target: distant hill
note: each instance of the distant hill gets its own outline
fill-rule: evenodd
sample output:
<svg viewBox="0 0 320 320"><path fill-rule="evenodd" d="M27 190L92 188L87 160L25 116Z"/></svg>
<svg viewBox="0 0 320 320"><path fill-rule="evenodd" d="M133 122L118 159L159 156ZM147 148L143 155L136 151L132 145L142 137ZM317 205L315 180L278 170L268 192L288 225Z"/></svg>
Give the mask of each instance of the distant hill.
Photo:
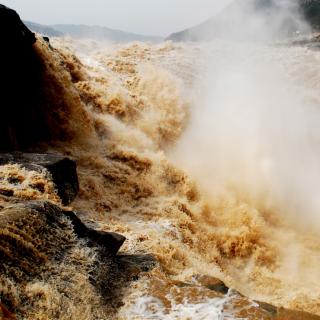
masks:
<svg viewBox="0 0 320 320"><path fill-rule="evenodd" d="M63 33L49 26L43 25L36 23L28 21L24 21L25 25L31 30L44 36L53 37L59 37L63 36Z"/></svg>
<svg viewBox="0 0 320 320"><path fill-rule="evenodd" d="M320 29L320 0L293 0L289 1L277 0L235 0L218 15L196 26L190 28L170 35L166 40L181 41L190 41L209 40L221 36L226 36L240 38L242 36L247 38L251 36L253 37L266 36L267 30L271 34L273 30L277 30L277 35L286 37L294 34L297 32L303 32L307 29L306 25L295 19L297 13L305 17L308 23L315 29Z"/></svg>
<svg viewBox="0 0 320 320"><path fill-rule="evenodd" d="M105 27L97 26L80 25L66 24L58 24L50 26L66 35L76 38L88 38L102 40L117 42L146 41L155 42L159 42L163 40L161 37L140 35L138 34L120 31L121 30L116 30Z"/></svg>
<svg viewBox="0 0 320 320"><path fill-rule="evenodd" d="M39 33L42 35L50 37L58 37L69 36L75 38L88 38L92 39L123 43L135 41L150 42L160 42L163 40L161 37L140 35L138 34L130 33L99 26L76 25L70 24L43 25L28 21L24 21L28 28L35 32Z"/></svg>

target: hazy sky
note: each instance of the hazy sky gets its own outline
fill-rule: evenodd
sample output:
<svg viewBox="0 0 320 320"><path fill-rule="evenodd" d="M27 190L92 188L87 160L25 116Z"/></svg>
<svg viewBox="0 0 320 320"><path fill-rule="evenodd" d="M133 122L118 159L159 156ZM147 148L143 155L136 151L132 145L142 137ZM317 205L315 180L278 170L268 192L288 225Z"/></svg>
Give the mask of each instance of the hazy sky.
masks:
<svg viewBox="0 0 320 320"><path fill-rule="evenodd" d="M167 36L169 34L191 26L201 22L215 14L225 6L231 0L2 0L1 3L17 10L20 15L23 19L44 24L67 23L99 25L121 30L144 34Z"/></svg>

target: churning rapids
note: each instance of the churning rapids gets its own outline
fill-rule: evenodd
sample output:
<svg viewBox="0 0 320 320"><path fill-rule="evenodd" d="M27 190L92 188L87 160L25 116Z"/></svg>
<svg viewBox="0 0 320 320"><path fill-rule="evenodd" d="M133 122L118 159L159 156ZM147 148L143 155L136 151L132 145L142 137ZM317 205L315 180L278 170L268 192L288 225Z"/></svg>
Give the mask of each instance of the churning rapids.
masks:
<svg viewBox="0 0 320 320"><path fill-rule="evenodd" d="M74 206L79 212L87 212L85 219L94 221L104 230L110 230L124 234L128 238L122 250L126 253L151 253L158 259L160 265L129 286L124 293L123 304L117 314L118 319L233 319L238 318L227 307L233 297L232 290L225 298L218 298L199 286L181 286L177 283L196 283L203 275L220 278L228 286L250 298L289 308L320 314L320 240L317 234L319 230L320 154L320 95L319 91L320 71L320 52L297 46L246 44L217 41L201 44L174 44L170 42L156 45L138 44L101 46L93 42L52 39L52 46L59 49L67 63L73 79L60 71L59 62L48 55L52 73L68 89L56 97L70 103L69 126L78 132L73 144L54 147L77 159L81 190ZM38 50L45 56L48 49L38 42ZM83 312L83 318L94 319L93 315ZM77 104L72 105L75 95L81 98ZM48 287L47 294L54 294L54 290ZM90 291L78 293L89 296Z"/></svg>

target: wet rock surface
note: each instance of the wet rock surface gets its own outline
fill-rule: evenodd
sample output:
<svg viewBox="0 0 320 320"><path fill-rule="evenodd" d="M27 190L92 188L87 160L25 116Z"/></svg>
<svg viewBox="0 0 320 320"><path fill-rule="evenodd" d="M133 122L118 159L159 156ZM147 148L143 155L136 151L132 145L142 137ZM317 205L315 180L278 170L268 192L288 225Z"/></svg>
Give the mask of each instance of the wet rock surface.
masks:
<svg viewBox="0 0 320 320"><path fill-rule="evenodd" d="M75 241L70 233L71 229L60 208L48 202L34 201L36 202L26 202L7 207L0 211L0 251L2 263L1 266L1 272L19 281L22 275L29 277L37 275L41 272L43 267L49 259L55 259L62 258L66 249Z"/></svg>
<svg viewBox="0 0 320 320"><path fill-rule="evenodd" d="M126 239L125 237L117 233L100 231L87 227L77 216L74 212L67 211L62 212L69 218L73 226L73 229L76 235L80 238L85 238L89 240L89 244L95 246L100 246L105 249L110 253L114 255L118 252L120 248Z"/></svg>
<svg viewBox="0 0 320 320"><path fill-rule="evenodd" d="M37 262L44 262L52 256L56 257L62 254L61 248L68 247L69 236L63 237L62 235L74 230L77 238L87 238L92 245L99 246L106 249L112 254L116 254L125 240L125 237L115 233L98 231L87 227L72 211L64 211L59 207L49 202L41 201L32 201L28 202L24 202L3 208L0 212L0 227L2 240L1 244L7 244L7 247L1 247L2 251L2 255L4 259L12 257L28 243L28 249L21 258L26 259L32 269L32 259ZM33 264L39 268L39 263Z"/></svg>
<svg viewBox="0 0 320 320"><path fill-rule="evenodd" d="M195 278L201 285L211 290L219 293L226 294L228 293L229 289L221 280L207 276L199 276Z"/></svg>
<svg viewBox="0 0 320 320"><path fill-rule="evenodd" d="M1 259L0 272L0 300L2 304L2 313L9 319L14 319L14 313L19 319L24 317L28 314L30 319L32 314L36 313L42 308L47 316L54 308L53 300L61 299L61 303L80 308L75 301L81 301L84 307L94 309L91 313L98 312L101 305L102 293L108 298L117 292L117 287L112 277L117 277L118 265L114 255L125 239L119 235L115 235L110 247L110 235L105 235L107 241L99 242L91 235L95 233L78 220L77 227L87 231L80 237L74 231L75 227L70 215L57 206L49 202L41 201L29 201L6 206L0 212L0 255ZM55 315L55 310L53 315L47 317L51 319L63 319L63 314ZM95 292L90 294L92 301L87 300L90 291ZM62 310L68 306L59 308L59 312L65 312ZM41 319L41 316L34 316L34 319ZM119 239L119 243L115 243L115 239ZM104 233L99 232L102 238ZM50 301L47 305L44 301Z"/></svg>

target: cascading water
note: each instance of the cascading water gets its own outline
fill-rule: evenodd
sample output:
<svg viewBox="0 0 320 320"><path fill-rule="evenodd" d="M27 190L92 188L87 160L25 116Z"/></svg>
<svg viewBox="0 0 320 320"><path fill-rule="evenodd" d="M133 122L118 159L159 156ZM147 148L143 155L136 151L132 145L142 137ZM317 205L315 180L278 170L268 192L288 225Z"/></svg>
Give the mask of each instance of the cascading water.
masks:
<svg viewBox="0 0 320 320"><path fill-rule="evenodd" d="M173 281L191 281L195 275L206 275L220 278L229 286L252 298L283 306L319 314L318 299L320 293L317 285L320 242L315 234L317 210L312 201L317 191L317 171L315 161L317 154L317 86L319 53L302 47L290 47L255 44L248 45L218 41L204 44L167 44L155 45L137 44L96 49L85 53L86 43L82 43L79 54L84 64L81 68L87 78L74 82L93 127L93 132L87 144L74 144L57 148L74 156L78 160L81 189L75 208L87 213L86 218L96 220L102 229L120 232L129 238L123 250L130 253L145 252L155 254L161 266L126 289L126 304L119 313L119 317L137 319L160 319L164 313L173 319L178 312L182 317L185 304L186 320L191 313L205 310L206 303L213 308L213 298L200 292L169 292ZM75 42L52 42L64 52L66 46L77 52L79 45ZM315 228L298 229L299 219ZM216 313L223 310L217 301Z"/></svg>

